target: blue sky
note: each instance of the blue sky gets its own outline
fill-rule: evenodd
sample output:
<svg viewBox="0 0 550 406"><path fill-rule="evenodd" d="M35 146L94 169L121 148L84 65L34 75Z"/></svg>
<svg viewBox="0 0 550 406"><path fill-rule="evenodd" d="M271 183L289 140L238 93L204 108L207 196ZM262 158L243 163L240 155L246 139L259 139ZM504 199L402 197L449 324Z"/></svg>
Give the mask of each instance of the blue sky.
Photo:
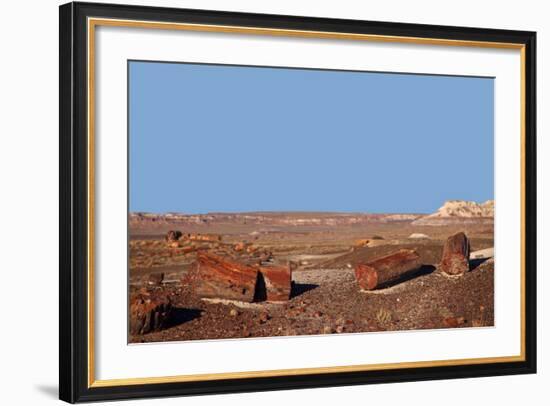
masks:
<svg viewBox="0 0 550 406"><path fill-rule="evenodd" d="M144 62L130 61L129 66L129 211L200 213L252 211L313 211L422 213L435 211L445 200L456 199L483 201L493 198L494 84L491 78L460 77L214 65Z"/></svg>

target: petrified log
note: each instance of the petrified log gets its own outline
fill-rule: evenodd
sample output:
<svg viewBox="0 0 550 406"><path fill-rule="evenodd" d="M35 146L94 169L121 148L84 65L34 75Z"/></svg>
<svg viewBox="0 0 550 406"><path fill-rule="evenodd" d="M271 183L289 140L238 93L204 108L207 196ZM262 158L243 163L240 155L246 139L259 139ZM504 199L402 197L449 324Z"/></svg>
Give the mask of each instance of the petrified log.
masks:
<svg viewBox="0 0 550 406"><path fill-rule="evenodd" d="M197 256L196 266L194 271L193 284L192 288L197 295L204 298L215 298L253 302L258 276L258 269L249 265L239 263L232 260L209 253L199 252Z"/></svg>
<svg viewBox="0 0 550 406"><path fill-rule="evenodd" d="M291 288L292 272L289 264L285 265L261 266L260 271L264 283L262 289L265 285L265 296L263 292L257 292L257 297L264 297L268 301L285 301L289 300L291 292ZM259 283L257 288L259 291L261 287Z"/></svg>
<svg viewBox="0 0 550 406"><path fill-rule="evenodd" d="M154 297L147 293L140 292L132 297L130 301L130 334L137 335L146 334L153 331L157 331L163 329L166 325L171 315L172 306L169 298L165 296L156 296Z"/></svg>
<svg viewBox="0 0 550 406"><path fill-rule="evenodd" d="M355 241L354 246L355 247L359 248L367 246L370 242L370 239L359 239Z"/></svg>
<svg viewBox="0 0 550 406"><path fill-rule="evenodd" d="M209 234L211 235L202 235L202 241L216 242L220 242L222 239L221 235L213 234Z"/></svg>
<svg viewBox="0 0 550 406"><path fill-rule="evenodd" d="M183 246L185 247L181 247L181 248L178 252L185 255L186 254L196 251L198 249L194 246Z"/></svg>
<svg viewBox="0 0 550 406"><path fill-rule="evenodd" d="M469 260L470 246L468 238L462 231L449 237L446 242L444 247L441 261L439 267L442 271L449 275L460 275L469 270Z"/></svg>
<svg viewBox="0 0 550 406"><path fill-rule="evenodd" d="M243 242L239 242L233 246L234 250L238 252L241 251L242 251L246 248L246 244Z"/></svg>
<svg viewBox="0 0 550 406"><path fill-rule="evenodd" d="M419 270L421 266L420 257L416 251L408 249L403 249L365 264L358 264L355 268L355 272L356 278L360 287L365 290L372 290L383 286L387 284L398 280L406 276Z"/></svg>
<svg viewBox="0 0 550 406"><path fill-rule="evenodd" d="M186 238L191 241L196 241L215 242L219 242L222 240L222 236L217 234L194 234L188 233L190 234L187 234Z"/></svg>

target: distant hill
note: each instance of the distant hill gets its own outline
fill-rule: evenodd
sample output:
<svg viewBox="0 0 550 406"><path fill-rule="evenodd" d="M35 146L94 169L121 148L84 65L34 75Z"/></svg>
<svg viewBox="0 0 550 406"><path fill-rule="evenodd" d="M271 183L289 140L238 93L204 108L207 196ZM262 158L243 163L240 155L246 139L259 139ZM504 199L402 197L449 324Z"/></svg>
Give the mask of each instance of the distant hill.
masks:
<svg viewBox="0 0 550 406"><path fill-rule="evenodd" d="M239 224L275 226L324 226L357 225L375 223L409 222L422 217L417 214L393 214L347 213L292 212L260 212L238 213L218 213L196 214L170 213L162 214L133 212L129 216L130 227L160 226L170 224L192 225Z"/></svg>
<svg viewBox="0 0 550 406"><path fill-rule="evenodd" d="M430 215L420 218L412 222L412 225L440 225L461 223L482 222L493 222L494 218L494 200L489 200L483 203L479 203L471 201L453 200L444 202L446 203L434 213Z"/></svg>

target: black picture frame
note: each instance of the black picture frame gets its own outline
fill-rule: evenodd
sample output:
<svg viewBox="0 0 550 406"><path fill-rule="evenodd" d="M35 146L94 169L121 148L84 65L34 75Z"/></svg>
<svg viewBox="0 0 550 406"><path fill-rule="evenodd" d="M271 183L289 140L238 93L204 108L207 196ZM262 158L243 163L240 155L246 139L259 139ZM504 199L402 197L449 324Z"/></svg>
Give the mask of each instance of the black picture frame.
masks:
<svg viewBox="0 0 550 406"><path fill-rule="evenodd" d="M60 6L60 33L59 37L60 61L60 103L59 108L60 142L59 180L60 184L60 253L59 288L60 334L59 351L60 355L59 396L63 401L75 402L186 395L227 393L366 384L535 373L536 369L536 121L536 32L332 19L136 6L84 3L76 2ZM88 115L87 102L87 21L88 17L94 17L182 23L188 23L363 34L466 41L477 41L520 44L525 52L524 111L525 184L524 189L524 266L525 270L524 291L525 316L524 320L525 354L524 361L407 368L353 372L326 373L186 382L157 383L94 387L89 385L88 322L88 239L87 136Z"/></svg>

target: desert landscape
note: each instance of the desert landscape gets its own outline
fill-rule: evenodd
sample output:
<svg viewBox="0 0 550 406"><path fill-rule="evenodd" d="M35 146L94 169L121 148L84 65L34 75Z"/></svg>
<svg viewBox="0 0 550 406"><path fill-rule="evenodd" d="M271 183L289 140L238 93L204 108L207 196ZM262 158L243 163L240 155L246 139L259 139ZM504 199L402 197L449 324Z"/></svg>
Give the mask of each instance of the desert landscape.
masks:
<svg viewBox="0 0 550 406"><path fill-rule="evenodd" d="M434 214L382 214L314 212L261 212L192 214L170 213L129 213L129 343L305 335L494 326L494 201L480 203L454 200L445 202Z"/></svg>

